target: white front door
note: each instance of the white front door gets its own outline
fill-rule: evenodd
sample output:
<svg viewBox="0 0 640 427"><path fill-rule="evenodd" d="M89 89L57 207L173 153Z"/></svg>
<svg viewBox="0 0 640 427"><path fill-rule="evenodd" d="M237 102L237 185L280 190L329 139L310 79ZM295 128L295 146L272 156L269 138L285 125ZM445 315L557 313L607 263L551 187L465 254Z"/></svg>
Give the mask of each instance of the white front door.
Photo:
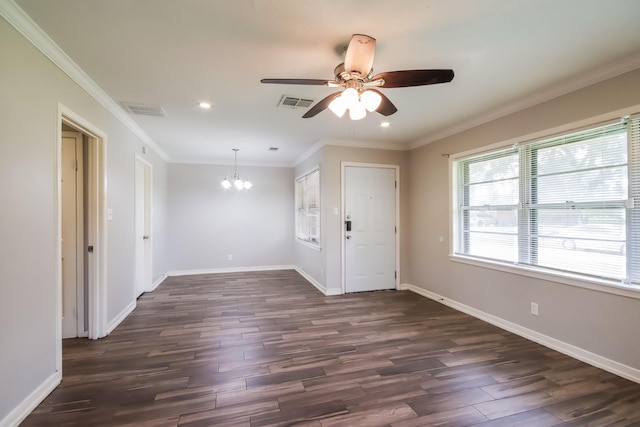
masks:
<svg viewBox="0 0 640 427"><path fill-rule="evenodd" d="M135 273L135 297L139 296L151 287L151 259L150 226L151 218L150 209L151 166L140 159L136 159L135 164Z"/></svg>
<svg viewBox="0 0 640 427"><path fill-rule="evenodd" d="M61 158L61 216L62 240L61 244L62 252L62 338L73 338L83 335L84 329L84 274L83 199L83 175L82 170L83 162L82 149L83 145L81 133L64 131L62 135Z"/></svg>
<svg viewBox="0 0 640 427"><path fill-rule="evenodd" d="M373 167L345 166L344 191L344 209L345 222L344 226L345 248L345 292L357 292L390 289L396 289L396 167ZM347 225L349 221L351 230L347 232Z"/></svg>

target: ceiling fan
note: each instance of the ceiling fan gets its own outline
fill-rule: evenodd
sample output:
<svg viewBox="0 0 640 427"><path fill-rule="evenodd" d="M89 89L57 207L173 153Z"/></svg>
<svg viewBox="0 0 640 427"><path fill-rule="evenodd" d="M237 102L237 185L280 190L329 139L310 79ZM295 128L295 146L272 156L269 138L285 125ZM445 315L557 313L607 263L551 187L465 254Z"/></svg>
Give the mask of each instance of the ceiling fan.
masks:
<svg viewBox="0 0 640 427"><path fill-rule="evenodd" d="M374 75L372 67L375 53L376 40L370 36L354 33L346 49L344 62L338 65L334 70L335 80L263 78L260 83L275 84L318 85L345 88L340 92L336 92L324 98L308 110L302 117L311 118L327 108L331 109L338 117L342 117L348 108L351 120L358 120L366 117L366 111L371 112L375 111L385 116L393 115L397 110L394 104L381 92L375 88L395 88L417 86L451 82L455 74L452 69L414 70L408 70L384 72Z"/></svg>

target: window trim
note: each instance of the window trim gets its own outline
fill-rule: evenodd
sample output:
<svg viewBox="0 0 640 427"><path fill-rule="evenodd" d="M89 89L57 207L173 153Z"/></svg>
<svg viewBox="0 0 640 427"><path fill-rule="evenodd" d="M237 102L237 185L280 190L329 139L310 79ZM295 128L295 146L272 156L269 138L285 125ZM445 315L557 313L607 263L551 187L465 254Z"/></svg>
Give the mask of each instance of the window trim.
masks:
<svg viewBox="0 0 640 427"><path fill-rule="evenodd" d="M457 153L448 154L449 190L449 261L499 271L532 278L631 298L640 299L640 286L636 285L626 284L618 280L611 280L590 276L527 265L513 264L509 262L457 254L454 251L455 240L459 233L458 208L458 175L455 162L471 157L506 149L522 144L529 144L567 134L612 123L625 117L638 118L640 109L640 104L632 107L608 113L525 135L486 145Z"/></svg>
<svg viewBox="0 0 640 427"><path fill-rule="evenodd" d="M308 170L300 174L294 178L294 238L295 242L314 250L320 252L322 247L322 212L321 187L321 175L320 164L317 164ZM307 241L299 238L297 233L298 227L298 211L297 202L298 198L297 189L297 185L299 181L316 172L318 172L318 190L319 206L318 210L320 233L320 241L316 243L316 242Z"/></svg>
<svg viewBox="0 0 640 427"><path fill-rule="evenodd" d="M628 297L640 300L640 286L626 285L619 281L600 279L590 276L583 275L529 266L512 264L493 260L478 258L457 254L450 253L449 257L450 261L482 268L499 271L551 282L617 295Z"/></svg>

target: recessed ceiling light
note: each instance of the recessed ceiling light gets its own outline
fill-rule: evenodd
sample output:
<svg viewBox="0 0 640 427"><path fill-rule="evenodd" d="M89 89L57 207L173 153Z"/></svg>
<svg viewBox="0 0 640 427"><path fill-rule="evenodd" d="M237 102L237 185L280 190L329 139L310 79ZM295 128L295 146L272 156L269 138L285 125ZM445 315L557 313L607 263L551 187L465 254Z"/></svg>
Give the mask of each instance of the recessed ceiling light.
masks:
<svg viewBox="0 0 640 427"><path fill-rule="evenodd" d="M390 126L390 123L385 121L386 122L381 122L380 125L380 127L385 127L385 128Z"/></svg>
<svg viewBox="0 0 640 427"><path fill-rule="evenodd" d="M207 102L201 102L200 101L199 106L204 109L208 109L211 108L211 104Z"/></svg>

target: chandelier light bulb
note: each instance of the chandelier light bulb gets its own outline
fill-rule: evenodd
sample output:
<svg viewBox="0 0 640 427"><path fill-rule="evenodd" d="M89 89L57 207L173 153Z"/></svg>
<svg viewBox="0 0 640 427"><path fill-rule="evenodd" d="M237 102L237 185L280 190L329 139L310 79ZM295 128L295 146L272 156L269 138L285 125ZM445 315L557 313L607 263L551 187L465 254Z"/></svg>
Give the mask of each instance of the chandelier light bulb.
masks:
<svg viewBox="0 0 640 427"><path fill-rule="evenodd" d="M249 189L253 186L251 182L248 180L246 180L243 185L244 189Z"/></svg>
<svg viewBox="0 0 640 427"><path fill-rule="evenodd" d="M226 190L227 190L232 187L232 185L230 181L225 176L225 179L221 182L221 186Z"/></svg>
<svg viewBox="0 0 640 427"><path fill-rule="evenodd" d="M241 190L244 188L244 184L242 180L238 178L236 180L235 178L233 185L236 189Z"/></svg>

